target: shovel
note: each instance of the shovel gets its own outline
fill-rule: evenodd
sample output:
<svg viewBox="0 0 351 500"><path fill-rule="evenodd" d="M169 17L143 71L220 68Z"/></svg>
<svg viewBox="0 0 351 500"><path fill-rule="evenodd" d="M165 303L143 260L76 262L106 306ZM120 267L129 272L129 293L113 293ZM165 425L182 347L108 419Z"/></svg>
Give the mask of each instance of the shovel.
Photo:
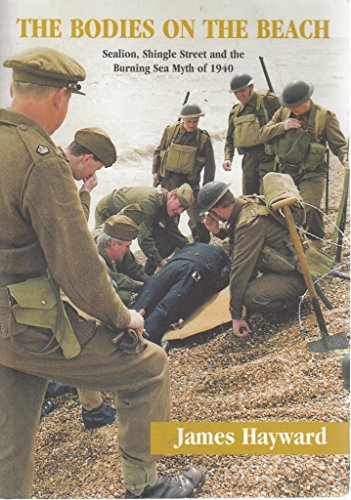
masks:
<svg viewBox="0 0 351 500"><path fill-rule="evenodd" d="M297 202L296 198L291 197L286 199L278 201L272 205L272 209L275 210L282 209L285 217L288 228L297 256L304 278L307 287L311 297L313 307L318 323L321 334L321 338L316 341L308 343L308 350L312 352L326 352L331 350L344 349L348 347L348 338L344 333L340 333L333 335L329 335L318 299L317 293L308 266L301 242L295 226L294 220L291 213L290 206Z"/></svg>

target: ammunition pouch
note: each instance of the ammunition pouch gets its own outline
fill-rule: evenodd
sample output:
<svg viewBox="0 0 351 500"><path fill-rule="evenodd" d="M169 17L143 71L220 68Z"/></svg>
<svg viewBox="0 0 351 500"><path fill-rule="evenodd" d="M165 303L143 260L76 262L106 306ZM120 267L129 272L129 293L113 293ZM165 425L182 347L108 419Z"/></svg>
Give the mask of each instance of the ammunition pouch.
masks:
<svg viewBox="0 0 351 500"><path fill-rule="evenodd" d="M234 118L234 144L236 148L243 148L252 147L260 144L259 139L258 141L259 136L260 126L259 118L254 114L249 114L240 116Z"/></svg>
<svg viewBox="0 0 351 500"><path fill-rule="evenodd" d="M307 171L314 171L324 162L327 149L324 145L317 142L311 142L309 148L306 160L301 165L302 170Z"/></svg>
<svg viewBox="0 0 351 500"><path fill-rule="evenodd" d="M81 348L65 310L59 293L50 277L44 276L29 279L23 282L10 285L7 286L12 306L13 314L17 323L31 326L51 329L66 359L70 359L80 354Z"/></svg>
<svg viewBox="0 0 351 500"><path fill-rule="evenodd" d="M264 246L261 250L257 263L257 269L264 271L270 271L280 273L288 273L296 270L296 266L292 258L284 255L278 251L273 248L268 246Z"/></svg>
<svg viewBox="0 0 351 500"><path fill-rule="evenodd" d="M311 140L310 133L306 130L300 128L298 129L293 129L289 130L282 136L276 139L273 143L273 148L279 163L294 165L299 166L306 160L308 153Z"/></svg>
<svg viewBox="0 0 351 500"><path fill-rule="evenodd" d="M193 146L189 146L172 143L167 150L161 153L162 162L161 171L166 171L173 172L185 175L189 175L193 170L195 163L197 148Z"/></svg>

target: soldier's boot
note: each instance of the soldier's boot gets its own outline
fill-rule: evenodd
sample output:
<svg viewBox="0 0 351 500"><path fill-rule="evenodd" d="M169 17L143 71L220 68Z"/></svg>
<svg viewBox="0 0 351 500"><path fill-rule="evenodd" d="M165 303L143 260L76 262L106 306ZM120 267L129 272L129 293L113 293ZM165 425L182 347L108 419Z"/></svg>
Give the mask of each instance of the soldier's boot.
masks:
<svg viewBox="0 0 351 500"><path fill-rule="evenodd" d="M102 403L100 406L91 410L88 410L82 406L82 418L84 426L86 430L94 429L103 427L103 426L112 424L117 418L117 413L115 409L106 404Z"/></svg>
<svg viewBox="0 0 351 500"><path fill-rule="evenodd" d="M155 484L151 486L147 486L140 495L136 495L129 491L126 491L125 498L191 498L199 493L205 481L205 474L197 468L193 467L185 472L176 475L168 476L160 474L158 476Z"/></svg>
<svg viewBox="0 0 351 500"><path fill-rule="evenodd" d="M297 315L299 302L299 298L291 299L291 303L287 304L278 311L270 313L264 315L268 322L274 325L278 325L282 323L286 323L292 319Z"/></svg>
<svg viewBox="0 0 351 500"><path fill-rule="evenodd" d="M61 383L55 382L49 382L45 396L47 398L52 398L57 397L69 392L72 392L73 390L72 388Z"/></svg>
<svg viewBox="0 0 351 500"><path fill-rule="evenodd" d="M45 417L55 409L55 405L52 401L45 399L44 400L41 409L41 418Z"/></svg>

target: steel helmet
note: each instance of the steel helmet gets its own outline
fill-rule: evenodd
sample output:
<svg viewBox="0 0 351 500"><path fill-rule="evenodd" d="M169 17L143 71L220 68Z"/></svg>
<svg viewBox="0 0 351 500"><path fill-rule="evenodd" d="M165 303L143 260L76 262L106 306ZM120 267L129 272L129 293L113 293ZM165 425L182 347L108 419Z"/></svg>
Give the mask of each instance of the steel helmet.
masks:
<svg viewBox="0 0 351 500"><path fill-rule="evenodd" d="M204 116L204 114L201 109L199 105L195 104L186 104L181 110L180 114L180 118L195 118Z"/></svg>
<svg viewBox="0 0 351 500"><path fill-rule="evenodd" d="M230 83L231 90L228 92L235 92L241 90L250 85L253 84L253 79L249 74L245 73L240 73L242 74L238 74L233 77Z"/></svg>
<svg viewBox="0 0 351 500"><path fill-rule="evenodd" d="M197 204L200 211L200 215L203 215L213 207L228 190L231 184L227 184L221 181L211 181L201 188L198 194L197 199Z"/></svg>
<svg viewBox="0 0 351 500"><path fill-rule="evenodd" d="M289 83L285 86L279 99L281 105L285 107L292 108L298 106L306 101L310 98L312 94L314 89L313 85L301 80Z"/></svg>

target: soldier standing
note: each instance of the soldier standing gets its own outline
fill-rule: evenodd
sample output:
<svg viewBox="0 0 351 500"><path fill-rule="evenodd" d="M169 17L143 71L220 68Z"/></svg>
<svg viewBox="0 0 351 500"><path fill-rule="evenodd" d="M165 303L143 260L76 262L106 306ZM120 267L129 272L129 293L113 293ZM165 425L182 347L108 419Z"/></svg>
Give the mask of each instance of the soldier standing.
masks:
<svg viewBox="0 0 351 500"><path fill-rule="evenodd" d="M209 233L201 222L196 203L196 197L200 188L201 176L203 170L203 185L213 180L215 176L215 160L210 136L206 131L198 128L199 120L204 114L199 106L195 104L187 104L182 109L180 114L181 122L165 127L160 143L154 152L152 170L153 182L156 187L159 183L166 190L170 191L187 182L192 188L194 193L194 202L187 210L189 217L189 226L195 241L209 243Z"/></svg>
<svg viewBox="0 0 351 500"><path fill-rule="evenodd" d="M83 183L79 191L79 197L87 222L89 218L91 197L90 192L97 186L97 179L96 172L104 167L109 168L117 161L117 156L116 149L111 139L106 132L99 128L93 127L78 130L75 134L73 140L62 154L68 160L74 179ZM82 406L82 419L85 429L91 429L98 428L113 423L116 419L116 409L103 402L102 395L100 391L77 388L78 397ZM51 382L48 387L47 394L63 392L69 388L56 382ZM52 411L54 407L53 403L46 399L42 406L42 416L44 416Z"/></svg>
<svg viewBox="0 0 351 500"><path fill-rule="evenodd" d="M2 431L0 435L0 498L30 498L32 490L35 434L39 422L40 408L49 378L68 385L116 393L119 418L119 445L121 453L123 474L129 497L173 497L175 489L180 497L190 497L204 481L204 475L195 467L173 479L156 475L156 456L150 455L150 422L167 420L169 416L169 384L167 356L161 348L144 340L140 333L144 325L142 315L126 308L115 293L104 264L100 260L87 226L69 165L57 152L57 148L50 137L64 121L72 93L81 93L79 81L85 80L85 71L79 63L62 53L48 48L32 48L8 58L3 64L13 69L13 82L11 86L12 104L10 109L0 109L0 213L0 415ZM61 300L60 289L76 306L94 319L85 318L69 303Z"/></svg>
<svg viewBox="0 0 351 500"><path fill-rule="evenodd" d="M266 154L263 141L259 139L259 131L261 127L267 123L279 107L279 102L278 97L269 92L265 94L258 93L254 89L254 79L248 74L237 74L232 79L230 84L231 90L240 103L234 105L229 115L226 141L225 146L225 159L223 165L224 170L231 171L235 148L242 157L242 194L247 195L258 194L262 188L261 182L264 175L273 169L273 164L274 156Z"/></svg>
<svg viewBox="0 0 351 500"><path fill-rule="evenodd" d="M325 190L325 186L327 170L326 155L326 145L328 144L332 152L337 156L344 167L348 169L348 151L347 142L340 128L339 123L335 114L314 103L311 98L314 88L312 84L299 80L286 85L280 97L281 107L276 112L270 121L260 130L260 137L262 141L269 143L268 147L275 153L275 170L281 172L289 174L293 179L298 188L305 203L306 217L306 229L312 238L323 239L324 235L323 215L320 211L322 197Z"/></svg>

